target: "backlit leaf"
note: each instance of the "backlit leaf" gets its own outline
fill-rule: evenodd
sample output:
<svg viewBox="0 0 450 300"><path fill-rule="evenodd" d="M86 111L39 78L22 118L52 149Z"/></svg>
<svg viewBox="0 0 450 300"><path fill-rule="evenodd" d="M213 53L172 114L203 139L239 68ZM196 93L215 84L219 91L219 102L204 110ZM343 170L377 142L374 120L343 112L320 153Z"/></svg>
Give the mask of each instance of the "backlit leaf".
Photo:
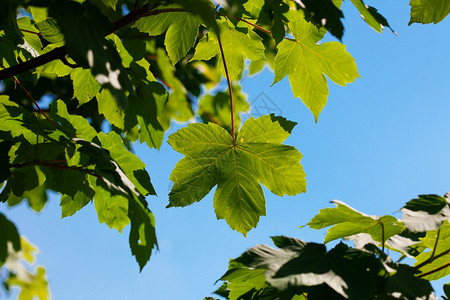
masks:
<svg viewBox="0 0 450 300"><path fill-rule="evenodd" d="M325 75L330 79L336 83L344 86L348 83L352 82L359 76L354 60L349 53L345 51L345 47L342 43L335 42L317 43L324 37L324 32L318 30L315 26L310 23L306 22L300 12L296 12L291 18L289 26L296 40L283 40L278 46L278 53L275 60L275 74L274 83L278 82L288 74L294 96L299 97L303 102L311 111L317 120L319 115L326 103L329 91Z"/></svg>
<svg viewBox="0 0 450 300"><path fill-rule="evenodd" d="M341 238L349 237L361 233L368 233L376 241L383 243L390 237L398 234L403 231L404 227L400 221L393 217L388 215L380 217L367 215L359 212L342 202L334 199L333 203L338 206L335 208L328 208L320 210L320 213L313 218L311 220L308 224L311 228L318 229L324 228L330 226L334 226L329 229L325 238L325 243Z"/></svg>
<svg viewBox="0 0 450 300"><path fill-rule="evenodd" d="M411 17L409 23L410 26L413 23L421 23L425 24L432 23L437 23L443 20L450 12L450 2L447 0L410 0L411 12Z"/></svg>
<svg viewBox="0 0 450 300"><path fill-rule="evenodd" d="M234 145L231 135L224 129L213 123L206 124L189 124L187 128L183 128L169 137L169 142L174 149L186 156L178 162L170 177L174 184L169 196L170 206L185 206L201 200L217 184L217 188L214 197L214 205L217 217L226 220L230 227L244 234L257 225L260 216L265 214L265 201L260 182L277 195L295 195L306 190L305 174L299 162L302 156L294 147L283 145L282 142L289 136L289 132L272 116L263 116L257 119L251 118L245 122L238 134Z"/></svg>
<svg viewBox="0 0 450 300"><path fill-rule="evenodd" d="M254 36L251 37L242 31L248 30L245 28L232 27L232 25L225 22L220 22L220 37L228 70L229 74L231 80L239 79L244 68L244 58L247 58L251 60L263 60L265 57L264 50L264 46L261 42L261 38ZM196 48L194 56L191 60L208 60L216 55L217 55L218 63L225 77L225 73L217 35L210 33L210 36L202 38Z"/></svg>
<svg viewBox="0 0 450 300"><path fill-rule="evenodd" d="M136 27L139 31L147 33L152 36L161 34L166 32L165 41L164 43L172 64L174 65L182 58L183 58L194 44L200 23L197 17L188 12L174 12L170 13L164 13L154 16L148 16L137 21L133 27Z"/></svg>

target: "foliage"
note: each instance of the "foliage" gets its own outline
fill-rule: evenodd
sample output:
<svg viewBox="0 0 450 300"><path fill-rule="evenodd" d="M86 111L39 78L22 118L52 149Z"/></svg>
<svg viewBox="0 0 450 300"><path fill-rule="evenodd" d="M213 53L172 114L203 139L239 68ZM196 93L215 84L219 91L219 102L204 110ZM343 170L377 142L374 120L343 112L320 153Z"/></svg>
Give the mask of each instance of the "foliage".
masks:
<svg viewBox="0 0 450 300"><path fill-rule="evenodd" d="M46 277L46 269L38 265L34 271L30 271L24 264L24 262L31 265L35 263L35 255L38 249L24 237L20 237L15 228L13 223L8 220L3 214L0 214L0 222L2 230L6 235L2 234L1 243L0 264L7 280L2 282L2 288L7 292L12 288L19 288L20 291L18 297L19 300L30 300L36 297L42 300L51 298ZM6 253L2 252L6 249Z"/></svg>
<svg viewBox="0 0 450 300"><path fill-rule="evenodd" d="M447 211L450 207L448 196L444 197L436 195L422 195L407 203L403 209L403 218L399 220L392 216L371 216L358 212L341 201L333 201L338 207L322 209L307 225L312 228L319 229L331 226L325 238L325 243L341 238L353 241L353 247L341 241L328 251L324 244L308 243L298 239L281 236L271 237L277 249L264 245L258 245L244 252L240 257L230 260L229 269L220 279L225 282L216 293L229 299L296 299L302 297L309 299L436 299L429 281L438 279L450 274L450 215ZM411 229L408 224L419 222L424 219L424 214L435 221L433 229ZM396 261L385 253L385 247L400 255L400 259ZM415 262L411 265L399 262L406 256Z"/></svg>
<svg viewBox="0 0 450 300"><path fill-rule="evenodd" d="M290 135L295 123L278 116L270 115L244 121L239 114L248 110L249 104L238 86L248 60L250 72L255 73L266 65L274 70L274 84L288 75L294 93L311 111L316 120L328 100L327 78L340 85L351 83L359 76L354 60L341 42L320 43L327 32L341 40L344 32L339 0L230 0L218 5L208 0L133 1L129 0L8 0L0 2L0 175L2 187L0 201L11 207L26 201L31 209L38 212L45 207L48 190L59 192L62 217L70 217L93 201L100 222L120 231L130 223L130 248L142 271L157 245L155 219L144 197L156 194L144 164L132 151L132 143L138 141L156 149L161 147L165 133L173 121L184 123L202 119L203 123L191 124L168 137L172 147L184 155L173 171L169 206L185 206L201 200L215 185L214 205L217 217L226 220L230 227L244 234L256 226L260 216L265 214L265 200L261 184L277 195L294 195L306 191L305 173L300 163L301 155L296 148L281 143ZM328 238L335 239L357 232L369 233L373 240L383 243L407 229L415 231L418 215L415 205L405 207L405 216L410 214L410 222L398 223L388 216L376 218L353 212L342 203L337 207L350 218L335 223ZM439 22L450 12L446 1L412 1L411 22ZM2 227L6 233L0 242L0 260L4 265L12 250L17 254L24 248L15 225L1 215ZM351 0L367 24L379 32L389 23L378 11L359 0ZM440 216L449 216L444 206L426 226L427 237L432 240L443 234ZM40 299L46 298L44 270L38 268L36 289ZM23 293L31 293L21 279L10 277L12 284L21 285ZM310 225L320 227L331 221L322 215ZM424 257L420 264L433 267L440 262ZM352 251L340 245L334 256ZM361 260L371 260L366 252L361 252ZM227 90L221 88L222 77L226 78ZM430 247L424 240L422 247Z"/></svg>

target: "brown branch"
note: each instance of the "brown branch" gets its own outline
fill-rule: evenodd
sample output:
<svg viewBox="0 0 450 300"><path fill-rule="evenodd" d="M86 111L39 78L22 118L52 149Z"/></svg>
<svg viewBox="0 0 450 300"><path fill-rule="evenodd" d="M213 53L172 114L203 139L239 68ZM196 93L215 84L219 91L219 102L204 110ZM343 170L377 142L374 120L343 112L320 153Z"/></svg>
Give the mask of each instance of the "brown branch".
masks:
<svg viewBox="0 0 450 300"><path fill-rule="evenodd" d="M448 267L450 267L450 262L446 264L435 269L429 271L425 273L423 273L417 276L418 277L420 278L435 273Z"/></svg>
<svg viewBox="0 0 450 300"><path fill-rule="evenodd" d="M12 77L16 75L36 68L52 61L58 59L64 58L67 52L65 46L62 46L30 60L10 67L0 71L0 80L4 80L4 79Z"/></svg>
<svg viewBox="0 0 450 300"><path fill-rule="evenodd" d="M230 103L231 117L232 137L233 144L235 144L235 133L234 114L234 105L232 89L231 82L229 77L229 73L228 71L224 53L220 37L218 34L218 41L221 54L225 72L227 80L230 97Z"/></svg>
<svg viewBox="0 0 450 300"><path fill-rule="evenodd" d="M416 266L414 266L415 269L419 269L424 266L441 257L445 255L450 254L450 249L447 249L441 253L433 256L429 258L423 262Z"/></svg>
<svg viewBox="0 0 450 300"><path fill-rule="evenodd" d="M39 36L43 36L42 35L40 32L36 32L24 29L19 29L20 31L29 33L34 34Z"/></svg>
<svg viewBox="0 0 450 300"><path fill-rule="evenodd" d="M16 75L36 68L57 59L63 60L67 54L66 46L55 48L55 49L46 53L35 58L25 62L8 68L0 71L0 80L12 77ZM134 10L120 19L113 23L113 28L106 35L116 32L126 26L138 20L143 17L164 13L175 12L185 12L186 10L179 8L171 8L154 10L146 5L141 8L135 11Z"/></svg>

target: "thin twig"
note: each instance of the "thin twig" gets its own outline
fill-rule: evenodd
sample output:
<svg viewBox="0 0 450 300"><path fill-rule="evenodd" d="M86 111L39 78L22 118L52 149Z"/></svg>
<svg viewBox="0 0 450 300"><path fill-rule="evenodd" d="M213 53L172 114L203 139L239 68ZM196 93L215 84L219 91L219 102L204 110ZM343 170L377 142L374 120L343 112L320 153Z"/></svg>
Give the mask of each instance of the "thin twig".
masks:
<svg viewBox="0 0 450 300"><path fill-rule="evenodd" d="M413 267L416 269L419 269L424 266L441 257L445 255L446 255L450 254L450 249L447 249L439 254L435 255L434 256L429 258L423 262Z"/></svg>
<svg viewBox="0 0 450 300"><path fill-rule="evenodd" d="M221 54L225 72L227 80L230 97L230 103L231 117L232 137L233 144L235 144L235 133L234 114L234 105L232 89L231 82L230 80L228 71L225 57L221 41L220 36L218 36L218 41Z"/></svg>
<svg viewBox="0 0 450 300"><path fill-rule="evenodd" d="M59 128L59 127L54 121L50 119L47 115L40 107L37 102L28 91L14 75L13 78L13 79L25 93L30 100L32 101L39 111L54 127ZM5 67L1 64L0 63L0 67L4 69Z"/></svg>
<svg viewBox="0 0 450 300"><path fill-rule="evenodd" d="M27 96L34 104L42 115L56 128L59 129L59 127L54 121L50 119L47 115L40 107L37 102L33 97L28 91L20 82L14 75L13 77L14 81L18 84L20 88L24 91Z"/></svg>
<svg viewBox="0 0 450 300"><path fill-rule="evenodd" d="M233 16L231 16L235 19L243 22L250 25L259 30L271 35L273 35L272 31L266 29L260 26L250 22L246 20L239 17ZM283 38L287 40L296 41L296 39L294 39L284 36Z"/></svg>
<svg viewBox="0 0 450 300"><path fill-rule="evenodd" d="M385 246L385 232L384 223L381 223L382 235L382 252L384 252Z"/></svg>
<svg viewBox="0 0 450 300"><path fill-rule="evenodd" d="M450 267L450 262L446 264L437 268L432 270L425 273L423 273L417 276L418 277L420 278L437 272L444 269L448 267Z"/></svg>
<svg viewBox="0 0 450 300"><path fill-rule="evenodd" d="M27 61L0 71L0 80L3 80L24 72L31 70L57 59L63 60L67 54L66 46L62 46L55 49L37 57ZM180 8L171 8L155 10L151 7L145 5L136 11L133 10L128 14L123 17L115 22L114 21L113 27L106 35L113 33L130 24L138 20L143 17L165 13L176 12L184 12L187 10Z"/></svg>
<svg viewBox="0 0 450 300"><path fill-rule="evenodd" d="M19 29L20 31L29 33L34 34L40 36L42 36L42 33L38 32L34 32L29 30L23 29Z"/></svg>

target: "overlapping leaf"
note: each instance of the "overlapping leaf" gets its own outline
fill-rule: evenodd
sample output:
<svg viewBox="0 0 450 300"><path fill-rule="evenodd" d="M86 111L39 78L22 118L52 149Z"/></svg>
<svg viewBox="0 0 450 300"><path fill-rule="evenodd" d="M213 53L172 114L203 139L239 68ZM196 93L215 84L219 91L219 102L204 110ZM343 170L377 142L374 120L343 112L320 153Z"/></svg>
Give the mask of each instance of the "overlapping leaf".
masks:
<svg viewBox="0 0 450 300"><path fill-rule="evenodd" d="M96 132L84 117L69 114L64 103L59 100L52 103L50 107L51 116L54 121L54 127L46 120L41 120L4 98L0 110L0 134L12 144L8 153L7 167L11 170L6 184L0 195L0 201L7 201L11 206L26 198L34 210L40 210L46 198L45 191L49 189L59 192L62 196L61 201L62 217L70 216L86 205L93 198L100 222L120 231L131 221L130 246L141 268L146 264L154 247L157 247L154 225L154 218L143 196L155 193L148 174L145 170L145 164L125 148L119 135L113 132L106 134Z"/></svg>
<svg viewBox="0 0 450 300"><path fill-rule="evenodd" d="M21 249L20 238L19 234L15 225L2 214L0 212L0 228L2 229L2 233L0 236L0 268L8 257L8 244L10 244L10 248L16 251L18 251Z"/></svg>
<svg viewBox="0 0 450 300"><path fill-rule="evenodd" d="M349 53L345 51L345 46L337 42L329 42L317 44L323 37L325 32L323 30L319 30L313 25L304 20L301 12L296 12L291 15L289 25L295 40L283 40L278 46L278 53L275 60L275 74L274 83L280 81L288 74L294 96L300 97L303 102L311 111L317 120L327 101L328 93L328 87L325 75L334 82L340 85L345 85L353 81L359 76L354 60Z"/></svg>
<svg viewBox="0 0 450 300"><path fill-rule="evenodd" d="M166 32L164 43L172 64L175 65L180 59L184 57L194 44L197 36L200 20L195 16L188 12L173 12L171 13L163 13L158 15L145 17L137 21L133 26L142 32L148 33L151 36L159 35Z"/></svg>
<svg viewBox="0 0 450 300"><path fill-rule="evenodd" d="M271 237L278 250L266 245L258 245L249 249L238 258L230 260L229 269L225 275L220 279L226 281L216 293L229 299L265 299L269 300L284 299L372 299L376 298L389 299L436 299L429 281L416 277L417 270L407 265L394 263L375 246L367 247L363 250L353 249L342 243L328 251L323 244L307 243L299 239L282 236ZM262 272L264 272L267 283L263 283Z"/></svg>
<svg viewBox="0 0 450 300"><path fill-rule="evenodd" d="M96 80L102 85L110 90L120 104L125 103L125 91L133 91L128 77L124 73L121 59L116 48L113 43L104 37L112 28L112 24L104 14L95 6L89 2L85 2L81 4L71 1L59 1L54 3L49 11L50 16L54 18L64 34L64 38L69 56L74 59L77 64L85 68L90 68Z"/></svg>
<svg viewBox="0 0 450 300"><path fill-rule="evenodd" d="M371 253L351 249L343 244L339 244L333 249L328 252L323 244L308 243L294 238L280 237L273 237L275 244L281 249L275 249L266 245L258 245L250 249L234 260L251 269L264 269L266 277L268 283L279 291L291 297L297 293L308 292L313 299L333 299L339 295L345 298L356 299L370 299L369 296L376 290L375 279L378 273L382 271L382 267Z"/></svg>
<svg viewBox="0 0 450 300"><path fill-rule="evenodd" d="M375 30L380 33L381 33L384 28L384 26L391 28L391 30L395 33L390 26L387 20L373 7L371 7L367 5L361 0L351 0L354 5L358 10L360 12L361 16L367 23L370 26Z"/></svg>
<svg viewBox="0 0 450 300"><path fill-rule="evenodd" d="M336 1L328 0L293 0L297 2L304 11L307 18L309 20L317 26L320 27L325 27L328 31L339 39L343 39L342 38L344 31L344 27L340 19L344 17L339 7L335 5Z"/></svg>
<svg viewBox="0 0 450 300"><path fill-rule="evenodd" d="M212 122L217 124L231 132L231 117L230 119L231 111L229 93L225 92L217 92L215 95L207 94L200 98L199 103L198 114L204 122ZM247 95L243 93L241 87L237 84L233 84L232 86L233 92L235 121L235 126L239 129L241 121L241 114L250 111L250 105L247 99Z"/></svg>
<svg viewBox="0 0 450 300"><path fill-rule="evenodd" d="M404 226L400 221L393 217L388 215L380 217L366 215L355 210L341 201L335 200L332 202L338 206L335 208L328 208L320 210L320 213L313 218L311 220L308 224L311 228L318 229L324 228L330 226L334 226L329 229L325 238L325 243L341 238L349 237L361 233L368 233L376 241L383 243L390 237L403 232Z"/></svg>
<svg viewBox="0 0 450 300"><path fill-rule="evenodd" d="M430 23L437 23L443 20L450 12L450 2L446 0L410 0L411 12L411 17L409 23L410 26L413 23L421 23L425 24Z"/></svg>
<svg viewBox="0 0 450 300"><path fill-rule="evenodd" d="M406 204L401 210L403 214L402 220L407 228L412 231L423 232L430 230L435 230L439 228L445 220L450 220L450 202L448 198L437 195L419 195L418 198L412 200L406 203Z"/></svg>
<svg viewBox="0 0 450 300"><path fill-rule="evenodd" d="M222 21L219 25L220 29L220 38L229 74L231 80L239 79L244 68L244 59L245 57L251 60L265 60L264 46L261 42L262 39L253 34L247 33L246 34L247 28L232 27L232 25ZM225 71L223 65L222 54L220 50L218 38L214 33L210 33L209 35L201 39L196 47L195 54L191 60L208 60L217 55L218 63L225 77Z"/></svg>
<svg viewBox="0 0 450 300"><path fill-rule="evenodd" d="M169 137L169 142L174 149L187 156L178 162L170 177L174 184L169 196L170 206L185 206L201 200L217 184L217 189L214 196L214 205L217 217L226 220L230 227L244 234L257 225L260 215L265 215L265 201L260 182L275 194L281 196L285 194L293 195L306 191L305 175L299 162L302 156L295 148L281 144L288 136L293 126L283 119L267 115L256 119L252 118L246 121L237 136L235 145L230 134L224 129L213 123L205 124L191 124L175 133Z"/></svg>
<svg viewBox="0 0 450 300"><path fill-rule="evenodd" d="M430 249L429 251L423 252L416 257L415 267L421 267L418 269L422 272L421 276L428 280L435 280L450 275L450 222L446 220L440 229L428 231L425 237L421 239L423 245Z"/></svg>

